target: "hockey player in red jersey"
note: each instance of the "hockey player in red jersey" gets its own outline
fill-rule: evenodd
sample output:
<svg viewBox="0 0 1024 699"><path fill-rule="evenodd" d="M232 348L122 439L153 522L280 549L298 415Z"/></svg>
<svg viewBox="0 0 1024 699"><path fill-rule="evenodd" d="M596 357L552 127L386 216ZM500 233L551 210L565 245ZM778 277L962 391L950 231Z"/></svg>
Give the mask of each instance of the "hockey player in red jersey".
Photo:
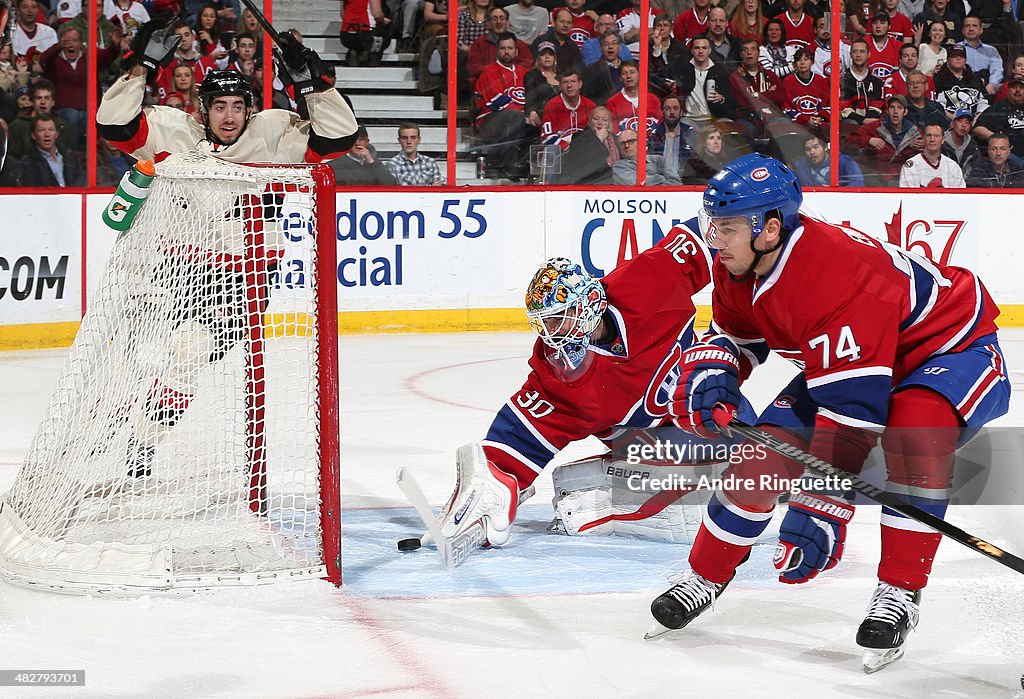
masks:
<svg viewBox="0 0 1024 699"><path fill-rule="evenodd" d="M689 424L702 431L715 431L711 408L738 400L739 385L772 350L803 369L758 420L763 429L849 472L858 473L869 451L880 439L888 471L887 490L907 497L916 506L942 518L949 502L955 452L987 422L1007 412L1010 387L994 324L999 311L978 278L966 269L942 265L856 231L801 214L802 193L795 174L778 161L755 153L730 163L711 180L704 195L701 226L710 247L719 251L714 266L713 323L695 363L682 362L676 413L689 412ZM689 575L652 603L652 613L661 628L681 628L710 607L770 520L779 490L720 490L711 501L690 555ZM940 534L887 508L882 509L879 582L856 640L865 651L864 668L870 673L901 657L906 635L917 625L922 588L926 586ZM840 562L853 506L840 497L803 492L791 499L774 561L782 582L803 583ZM733 471L741 478L768 474L792 479L804 471L798 463L770 455L758 461L743 461ZM718 369L720 384L691 383L687 377Z"/></svg>
<svg viewBox="0 0 1024 699"><path fill-rule="evenodd" d="M518 504L518 493L531 485L558 452L572 442L594 435L610 446L624 444L631 434L694 440L673 425L669 402L678 373L693 344L695 308L690 297L709 283L711 257L696 231L695 222L674 227L660 243L598 280L567 258L553 258L542 265L527 289L526 306L531 327L540 335L530 359L530 372L524 384L498 411L482 443L459 450L458 479L455 490L441 514L441 534L452 542L482 521L491 546L506 543ZM664 508L683 494L655 500ZM751 409L737 397L745 413ZM717 380L712 371L704 379Z"/></svg>

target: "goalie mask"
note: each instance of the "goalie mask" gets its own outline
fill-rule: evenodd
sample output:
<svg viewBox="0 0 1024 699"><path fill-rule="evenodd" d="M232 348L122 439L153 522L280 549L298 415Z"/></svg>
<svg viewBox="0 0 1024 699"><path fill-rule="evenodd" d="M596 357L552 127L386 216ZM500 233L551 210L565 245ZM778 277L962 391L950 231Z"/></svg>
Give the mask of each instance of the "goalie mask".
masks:
<svg viewBox="0 0 1024 699"><path fill-rule="evenodd" d="M212 142L225 146L231 145L236 142L244 132L245 128L255 109L255 94L252 79L235 71L221 70L215 70L208 73L198 88L199 107L203 117L206 134L206 138ZM210 112L217 98L234 96L241 97L245 103L246 112L237 134L229 143L211 128L211 117Z"/></svg>
<svg viewBox="0 0 1024 699"><path fill-rule="evenodd" d="M607 305L605 290L600 281L583 270L581 266L566 258L550 258L543 264L530 282L525 299L529 324L547 346L555 351L556 358L569 370L579 369L583 363L592 334L599 324Z"/></svg>

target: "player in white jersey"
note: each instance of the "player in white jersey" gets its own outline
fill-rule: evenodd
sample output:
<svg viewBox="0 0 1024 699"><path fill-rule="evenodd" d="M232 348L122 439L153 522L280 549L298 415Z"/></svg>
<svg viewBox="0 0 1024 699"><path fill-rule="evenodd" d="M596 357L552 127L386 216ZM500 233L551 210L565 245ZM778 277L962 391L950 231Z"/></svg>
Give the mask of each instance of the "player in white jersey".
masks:
<svg viewBox="0 0 1024 699"><path fill-rule="evenodd" d="M106 93L96 114L100 133L118 148L138 159L161 160L171 153L196 150L236 163L281 163L324 162L345 152L354 144L357 125L351 109L334 86L333 70L322 63L316 53L295 43L278 62L281 74L294 84L299 113L276 109L255 113L255 96L247 79L231 71L212 71L199 87L200 112L194 116L170 107L142 107L147 82L155 79L160 69L169 65L179 40L161 20L154 20L140 29L128 58L132 66Z"/></svg>
<svg viewBox="0 0 1024 699"><path fill-rule="evenodd" d="M249 77L230 71L211 71L199 87L200 110L197 118L171 107L141 107L146 87L170 61L180 40L161 18L141 27L128 60L130 68L106 94L96 116L101 134L132 157L160 161L175 152L198 151L236 163L318 163L347 151L354 144L357 125L352 110L333 86L333 74L314 52L291 41L277 58L279 74L294 90L302 115L274 108L254 115L256 97ZM199 258L210 262L195 264L195 241L189 241L187 256L175 242L173 228L166 233L169 241L149 279L150 289L138 303L147 304L146 313L165 313L172 328L170 363L147 393L144 416L135 427L127 458L129 476L138 478L149 477L155 449L184 414L196 394L200 370L211 362L219 361L245 335L245 320L253 302L247 295L244 272L246 225L241 212L255 210L262 223L262 245L267 262L266 280L273 278L285 242L275 222L284 195L266 192L219 203L209 212L210 222ZM267 291L257 301L264 309L270 296ZM169 299L173 303L155 303L147 299Z"/></svg>
<svg viewBox="0 0 1024 699"><path fill-rule="evenodd" d="M899 183L900 188L965 188L966 185L962 169L957 162L941 153L945 135L942 125L930 124L924 127L924 147L923 151L907 160L901 169Z"/></svg>

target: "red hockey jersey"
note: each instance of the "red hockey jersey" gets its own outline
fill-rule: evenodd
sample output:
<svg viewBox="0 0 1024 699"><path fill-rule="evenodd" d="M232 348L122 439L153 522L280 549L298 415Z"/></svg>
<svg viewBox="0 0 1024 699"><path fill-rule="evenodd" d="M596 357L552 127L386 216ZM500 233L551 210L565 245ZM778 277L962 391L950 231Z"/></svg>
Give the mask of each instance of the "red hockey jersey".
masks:
<svg viewBox="0 0 1024 699"><path fill-rule="evenodd" d="M525 104L524 69L519 65L506 66L496 61L483 69L477 79L474 93L475 105L477 113L476 122L479 126L490 114L508 109L523 111Z"/></svg>
<svg viewBox="0 0 1024 699"><path fill-rule="evenodd" d="M784 103L784 109L789 117L800 124L806 124L811 116L817 116L830 121L831 115L829 102L830 94L830 85L828 79L812 72L809 79L806 83L794 73L783 79Z"/></svg>
<svg viewBox="0 0 1024 699"><path fill-rule="evenodd" d="M775 17L782 22L785 28L786 42L787 46L810 47L815 40L814 27L815 21L811 16L806 13L802 13L800 19L795 21L790 17L788 12L783 12Z"/></svg>
<svg viewBox="0 0 1024 699"><path fill-rule="evenodd" d="M591 363L582 376L566 384L545 357L547 348L538 338L530 362L531 371L522 388L507 401L493 420L483 444L487 458L504 471L515 475L521 488L533 481L555 454L570 443L594 435L607 442L631 429L642 429L661 424L667 417L669 393L678 377L678 362L684 349L692 345L695 308L690 297L709 283L711 257L700 236L684 225L672 229L660 243L609 273L602 281L606 288L609 314L615 324L615 337L606 345L590 345Z"/></svg>
<svg viewBox="0 0 1024 699"><path fill-rule="evenodd" d="M612 114L614 132L618 133L623 130L630 129L639 132L638 119L639 97L635 103L626 96L624 91L620 90L609 98L604 105ZM652 93L648 93L648 100L646 126L648 132L652 132L660 120L661 110L661 100Z"/></svg>
<svg viewBox="0 0 1024 699"><path fill-rule="evenodd" d="M582 47L583 43L589 39L595 37L594 24L594 20L584 13L577 14L565 7L558 7L550 11L550 17L549 24L554 25L555 13L561 10L568 10L572 16L573 24L568 36L578 47Z"/></svg>
<svg viewBox="0 0 1024 699"><path fill-rule="evenodd" d="M869 51L868 65L870 72L885 83L891 74L899 69L899 56L900 48L903 44L888 35L880 47L875 42L870 36L867 40Z"/></svg>
<svg viewBox="0 0 1024 699"><path fill-rule="evenodd" d="M586 128L590 113L596 106L594 102L585 97L581 96L575 108L568 107L563 95L556 95L546 103L542 116L541 139L544 144L558 144L562 150L567 150L574 134L579 132Z"/></svg>
<svg viewBox="0 0 1024 699"><path fill-rule="evenodd" d="M789 236L773 269L763 278L733 279L722 264L714 264L713 329L732 338L742 350L741 363L744 377L770 349L803 368L810 394L819 407L818 418L845 426L880 432L886 424L891 389L932 356L962 349L975 340L996 331L994 320L1000 312L977 277L965 269L942 265L852 229L801 216L801 225Z"/></svg>
<svg viewBox="0 0 1024 699"><path fill-rule="evenodd" d="M693 7L679 14L673 25L672 34L674 38L688 46L690 42L696 35L707 31L709 12L707 12L702 20L698 15Z"/></svg>

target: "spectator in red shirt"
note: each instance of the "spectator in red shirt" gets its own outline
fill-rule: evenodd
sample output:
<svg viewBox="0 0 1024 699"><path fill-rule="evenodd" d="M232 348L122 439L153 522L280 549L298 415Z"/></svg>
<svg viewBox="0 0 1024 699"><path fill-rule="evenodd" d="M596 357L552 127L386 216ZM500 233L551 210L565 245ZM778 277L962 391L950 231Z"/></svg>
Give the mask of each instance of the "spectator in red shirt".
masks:
<svg viewBox="0 0 1024 699"><path fill-rule="evenodd" d="M470 46L467 63L467 72L472 86L485 67L495 62L497 58L497 36L509 31L508 12L502 7L493 7L488 12L488 32L475 40ZM527 44L517 39L517 51L516 64L523 68L525 73L533 67L533 57Z"/></svg>
<svg viewBox="0 0 1024 699"><path fill-rule="evenodd" d="M596 106L593 102L581 94L583 84L580 70L575 65L560 71L559 78L561 93L550 100L543 110L541 136L544 144L557 144L563 151L567 150L574 135L585 128L591 112Z"/></svg>
<svg viewBox="0 0 1024 699"><path fill-rule="evenodd" d="M98 69L90 69L80 30L72 26L63 26L60 35L59 43L44 51L39 60L45 78L57 87L54 112L66 121L74 136L73 148L84 148L85 141L88 81L94 79L120 56L120 33L116 31L113 43L97 52Z"/></svg>
<svg viewBox="0 0 1024 699"><path fill-rule="evenodd" d="M504 176L521 177L526 169L526 157L525 138L526 128L524 75L528 72L517 63L518 46L515 36L508 31L498 36L496 61L485 68L477 78L475 87L476 131L482 145L491 147L484 149L488 173Z"/></svg>
<svg viewBox="0 0 1024 699"><path fill-rule="evenodd" d="M787 115L797 123L806 127L813 133L827 138L831 113L830 108L830 87L828 79L812 71L813 55L809 49L798 49L794 58L795 72L783 79L783 87L785 98L784 108Z"/></svg>
<svg viewBox="0 0 1024 699"><path fill-rule="evenodd" d="M636 64L630 61L622 64L620 71L622 82L622 89L610 97L605 104L606 108L612 113L614 132L618 133L625 129L638 130L640 72ZM649 93L648 98L646 125L647 132L651 132L658 123L661 112L661 103L657 96Z"/></svg>
<svg viewBox="0 0 1024 699"><path fill-rule="evenodd" d="M805 0L787 0L787 10L777 16L784 24L788 44L800 47L806 47L811 45L815 40L814 23L814 18L804 11Z"/></svg>
<svg viewBox="0 0 1024 699"><path fill-rule="evenodd" d="M215 61L210 57L202 55L197 49L197 43L191 28L183 24L177 24L174 29L174 34L181 37L181 42L170 65L159 74L156 81L157 90L159 99L165 97L170 91L173 74L173 68L178 65L187 65L193 69L195 82L200 85L208 72L216 69Z"/></svg>
<svg viewBox="0 0 1024 699"><path fill-rule="evenodd" d="M879 7L878 13L886 13L890 19L889 33L892 38L901 43L906 42L912 42L914 39L914 28L910 18L899 11L900 0L882 0Z"/></svg>
<svg viewBox="0 0 1024 699"><path fill-rule="evenodd" d="M900 58L900 49L902 43L892 38L889 33L890 21L888 14L884 12L878 12L871 19L871 35L868 39L869 53L869 68L872 74L885 82L898 69Z"/></svg>
<svg viewBox="0 0 1024 699"><path fill-rule="evenodd" d="M730 76L730 83L736 103L736 121L755 139L764 138L765 128L771 122L786 118L782 112L784 97L782 84L775 75L763 69L759 61L759 43L753 39L745 39L740 42L740 66Z"/></svg>
<svg viewBox="0 0 1024 699"><path fill-rule="evenodd" d="M708 18L711 7L711 0L694 0L693 7L679 14L673 25L672 35L677 40L688 46L694 36L707 31Z"/></svg>

